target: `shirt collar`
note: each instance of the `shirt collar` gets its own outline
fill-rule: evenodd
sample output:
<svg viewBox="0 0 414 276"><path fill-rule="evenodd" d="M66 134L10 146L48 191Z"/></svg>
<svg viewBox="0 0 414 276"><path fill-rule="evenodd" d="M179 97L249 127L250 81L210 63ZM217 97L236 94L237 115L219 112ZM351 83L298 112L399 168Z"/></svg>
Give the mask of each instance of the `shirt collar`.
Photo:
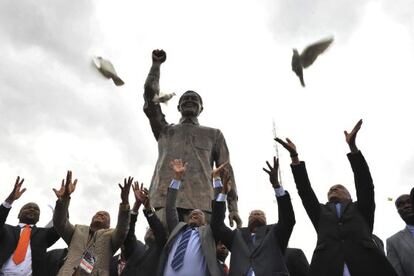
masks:
<svg viewBox="0 0 414 276"><path fill-rule="evenodd" d="M22 228L26 225L28 225L24 223L20 223L17 225L21 228ZM35 224L29 224L32 229L34 225Z"/></svg>
<svg viewBox="0 0 414 276"><path fill-rule="evenodd" d="M414 225L409 225L407 224L406 226L410 233L414 235Z"/></svg>
<svg viewBox="0 0 414 276"><path fill-rule="evenodd" d="M188 124L199 125L199 123L197 117L189 117L191 118L182 117L179 122L181 124Z"/></svg>

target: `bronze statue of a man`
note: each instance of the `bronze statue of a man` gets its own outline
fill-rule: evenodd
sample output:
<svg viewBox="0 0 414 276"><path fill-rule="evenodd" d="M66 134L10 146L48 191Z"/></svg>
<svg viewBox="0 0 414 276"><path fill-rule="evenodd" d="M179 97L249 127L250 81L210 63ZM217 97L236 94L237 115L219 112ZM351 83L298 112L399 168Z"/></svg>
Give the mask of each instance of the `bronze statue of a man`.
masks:
<svg viewBox="0 0 414 276"><path fill-rule="evenodd" d="M167 189L172 179L170 164L171 160L179 158L189 164L176 201L177 209L181 219L193 209L200 209L211 214L211 202L214 194L212 185L211 174L214 164L218 167L229 160L229 152L223 135L220 130L200 125L197 118L203 109L203 104L200 95L193 91L186 91L179 100L178 109L182 116L178 124L168 124L158 102L153 100L155 95L159 95L160 66L166 59L166 53L162 50L153 50L152 55L152 65L145 83L144 100L145 98L144 111L149 120L154 136L158 143L159 154L150 187L150 197L155 209L161 213L165 205ZM228 168L230 172L232 183L232 193L228 195L229 219L231 227L234 220L240 228L242 223L238 214L237 201L237 192L232 168L229 163Z"/></svg>

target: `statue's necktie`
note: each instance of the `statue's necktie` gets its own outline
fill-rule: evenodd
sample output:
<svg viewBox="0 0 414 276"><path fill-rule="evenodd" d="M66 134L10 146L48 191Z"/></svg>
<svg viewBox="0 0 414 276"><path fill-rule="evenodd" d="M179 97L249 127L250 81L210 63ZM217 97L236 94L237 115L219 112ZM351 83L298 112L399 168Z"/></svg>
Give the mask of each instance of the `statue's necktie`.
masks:
<svg viewBox="0 0 414 276"><path fill-rule="evenodd" d="M13 259L14 263L17 265L23 262L25 258L28 246L30 242L30 240L31 230L30 225L26 224L23 228L23 229L20 235L20 238L12 259Z"/></svg>
<svg viewBox="0 0 414 276"><path fill-rule="evenodd" d="M176 271L180 269L183 265L184 258L187 247L192 233L193 228L187 228L182 235L180 242L174 254L173 259L171 263L171 267Z"/></svg>

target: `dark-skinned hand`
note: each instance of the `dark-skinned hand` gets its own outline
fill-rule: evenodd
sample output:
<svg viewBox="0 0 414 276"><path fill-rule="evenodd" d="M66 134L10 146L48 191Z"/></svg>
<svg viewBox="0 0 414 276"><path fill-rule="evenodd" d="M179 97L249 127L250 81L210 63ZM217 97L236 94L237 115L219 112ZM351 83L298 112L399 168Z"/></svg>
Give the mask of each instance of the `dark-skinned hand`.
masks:
<svg viewBox="0 0 414 276"><path fill-rule="evenodd" d="M23 177L20 181L20 177L19 175L16 179L14 187L12 191L5 201L10 204L11 204L16 200L20 198L22 194L26 191L26 188L21 189L22 183L23 185L24 180Z"/></svg>
<svg viewBox="0 0 414 276"><path fill-rule="evenodd" d="M264 171L269 175L269 179L274 189L275 188L279 188L280 186L278 178L279 163L279 159L275 157L273 157L273 168L267 160L266 163L269 169L263 168Z"/></svg>

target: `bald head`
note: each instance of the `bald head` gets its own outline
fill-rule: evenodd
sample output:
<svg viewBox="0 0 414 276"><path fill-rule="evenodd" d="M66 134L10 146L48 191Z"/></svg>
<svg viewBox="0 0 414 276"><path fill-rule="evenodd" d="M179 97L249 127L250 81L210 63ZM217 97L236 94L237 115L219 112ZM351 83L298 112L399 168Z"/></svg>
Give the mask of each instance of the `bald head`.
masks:
<svg viewBox="0 0 414 276"><path fill-rule="evenodd" d="M100 229L108 229L110 226L110 216L108 212L104 211L98 211L92 218L91 222L90 227L97 230Z"/></svg>
<svg viewBox="0 0 414 276"><path fill-rule="evenodd" d="M353 201L349 192L344 186L340 184L335 184L337 185L333 185L329 190L327 196L328 196L328 200L329 202L340 203L345 203L351 201Z"/></svg>
<svg viewBox="0 0 414 276"><path fill-rule="evenodd" d="M26 204L21 208L19 212L18 217L20 223L29 224L36 224L39 220L40 213L40 209L38 205L33 202L31 202Z"/></svg>
<svg viewBox="0 0 414 276"><path fill-rule="evenodd" d="M206 224L206 222L205 215L203 211L199 209L195 209L189 214L187 224L191 226L201 226Z"/></svg>

